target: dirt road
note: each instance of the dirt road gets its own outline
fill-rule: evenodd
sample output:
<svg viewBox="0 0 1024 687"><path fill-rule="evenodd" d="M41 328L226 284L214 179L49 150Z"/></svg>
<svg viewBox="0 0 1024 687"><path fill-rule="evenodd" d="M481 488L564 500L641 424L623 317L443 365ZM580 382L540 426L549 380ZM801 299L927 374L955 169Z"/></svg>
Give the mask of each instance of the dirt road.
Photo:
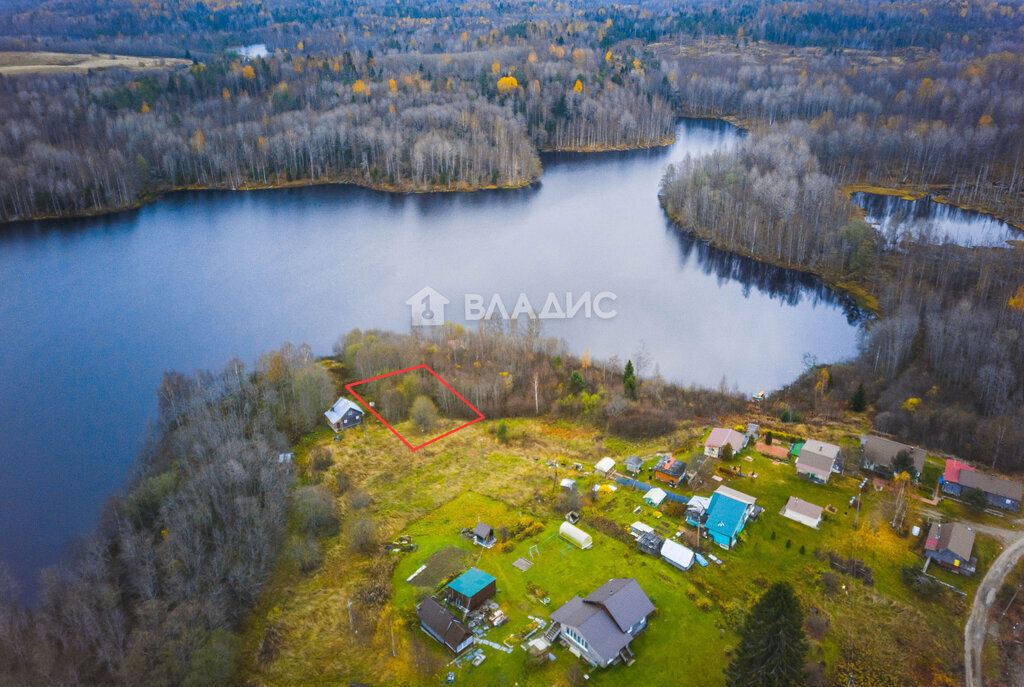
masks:
<svg viewBox="0 0 1024 687"><path fill-rule="evenodd" d="M1007 541L1011 536L1015 538L992 564L982 581L974 598L971 613L966 624L964 633L965 649L965 687L983 687L981 656L988 623L988 615L997 592L1002 585L1006 576L1024 554L1024 537L1021 533L995 528L973 525L979 529Z"/></svg>

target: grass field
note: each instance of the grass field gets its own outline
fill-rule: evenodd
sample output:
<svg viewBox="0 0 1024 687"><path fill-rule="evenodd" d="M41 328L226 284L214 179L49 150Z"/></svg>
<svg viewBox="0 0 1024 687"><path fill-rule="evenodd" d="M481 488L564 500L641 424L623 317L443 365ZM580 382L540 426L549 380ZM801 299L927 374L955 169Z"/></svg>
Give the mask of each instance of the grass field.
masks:
<svg viewBox="0 0 1024 687"><path fill-rule="evenodd" d="M162 69L192 64L190 60L176 58L146 57L106 54L86 54L28 51L24 52L0 52L0 74L13 75L37 73L84 72L94 69L122 68L134 70Z"/></svg>
<svg viewBox="0 0 1024 687"><path fill-rule="evenodd" d="M695 545L696 533L677 516L642 505L642 492L621 487L584 500L581 526L594 537L592 550L573 549L555 535L562 517L551 508L558 498L557 479L573 475L582 492L609 481L592 473L593 463L606 454L621 462L632 453L650 459L656 451L673 450L685 459L697 450L706 427L688 426L655 442L609 440L589 428L566 422L507 420L511 441L502 445L493 435L497 422L482 422L412 454L379 425L353 431L334 442L329 431L310 436L296 450L299 471L313 447L328 446L334 463L324 474L303 479L333 485L337 471L346 473L354 486L337 498L343 521L339 533L322 541L324 565L307 576L283 561L246 631L240 681L252 685L324 684L360 680L373 684L432 685L452 669L461 684L500 685L565 684L566 669L577 660L563 647L552 648L556 660L536 668L515 641L511 655L486 647L487 658L481 666L447 666L453 657L419 629L414 610L419 600L438 589L447 577L473 564L498 578L496 599L510 619L506 625L490 631L487 638L498 643L551 612L574 595L585 595L613 576L635 577L658 609L645 632L632 643L636 664L591 672L588 684L676 685L683 674L700 685L720 686L737 627L750 603L774 580L791 580L807 611L812 640L808 660L823 663L831 675L855 673L859 684L944 685L957 674L966 608L983 572L1000 548L996 541L979 535L975 548L980 573L968 579L932 566L935 577L966 592L966 600L949 591L924 599L901 581L902 566L922 566L923 541L897 535L886 521L895 497L891 490L866 490L859 514L848 506L862 477L834 475L827 486L796 478L792 464L745 452L730 463L749 476L708 480L697 492L706 496L721 482L756 497L765 512L748 525L733 551L705 546L725 563L682 572L620 540L614 526L605 534L595 525L605 517L624 531L638 519L667 535L682 530L682 541ZM383 540L409 534L417 547L413 552L370 556L351 551L347 522L368 513L378 522ZM515 543L511 551L474 547L458 533L479 521L511 529L522 518L540 521L541 531ZM833 510L816 530L778 515L792 495ZM827 552L863 561L873 572L873 586L831 570ZM800 427L799 433L851 443L849 428L830 430ZM351 490L365 491L372 500L361 513L350 502ZM525 573L511 565L520 556L535 561ZM410 583L405 580L425 563L428 567ZM928 628L926 632L906 633L906 627ZM577 473L568 468L575 461L585 466ZM912 510L907 528L921 516ZM690 495L686 487L669 491Z"/></svg>

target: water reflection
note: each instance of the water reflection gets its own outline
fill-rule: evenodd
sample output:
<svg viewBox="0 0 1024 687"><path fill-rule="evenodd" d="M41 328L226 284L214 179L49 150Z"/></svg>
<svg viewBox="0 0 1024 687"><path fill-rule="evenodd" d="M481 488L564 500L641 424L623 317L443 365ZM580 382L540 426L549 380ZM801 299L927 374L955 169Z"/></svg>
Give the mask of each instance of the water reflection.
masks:
<svg viewBox="0 0 1024 687"><path fill-rule="evenodd" d="M851 194L851 200L866 211L866 221L877 227L889 243L894 246L904 239L930 243L952 243L963 246L1005 246L1008 240L1024 240L1024 233L989 215L937 202L931 196L912 201L899 196L859 192Z"/></svg>

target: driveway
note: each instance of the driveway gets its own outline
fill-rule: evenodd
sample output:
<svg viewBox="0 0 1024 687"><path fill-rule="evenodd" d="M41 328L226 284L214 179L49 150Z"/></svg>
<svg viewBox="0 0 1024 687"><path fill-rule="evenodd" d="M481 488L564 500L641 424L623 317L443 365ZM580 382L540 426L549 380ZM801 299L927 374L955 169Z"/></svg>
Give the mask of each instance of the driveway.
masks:
<svg viewBox="0 0 1024 687"><path fill-rule="evenodd" d="M965 649L965 687L983 687L981 656L988 623L988 616L997 592L1001 588L1006 576L1024 554L1024 537L1019 533L992 527L971 524L977 529L995 536L1007 542L1011 534L1015 538L992 564L982 581L975 596L970 615L966 624L964 633Z"/></svg>

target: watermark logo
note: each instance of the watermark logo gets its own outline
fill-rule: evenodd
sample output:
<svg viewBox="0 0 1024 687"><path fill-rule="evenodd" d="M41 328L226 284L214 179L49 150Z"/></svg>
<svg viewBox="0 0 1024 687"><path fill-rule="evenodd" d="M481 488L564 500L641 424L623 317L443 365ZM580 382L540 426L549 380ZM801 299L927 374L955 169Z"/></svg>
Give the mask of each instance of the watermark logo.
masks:
<svg viewBox="0 0 1024 687"><path fill-rule="evenodd" d="M425 286L405 302L411 309L412 326L441 326L445 320L445 308L451 301L430 286Z"/></svg>
<svg viewBox="0 0 1024 687"><path fill-rule="evenodd" d="M542 320L584 318L612 319L618 312L611 306L618 298L613 292L601 291L594 294L586 291L579 294L568 292L561 293L549 292L543 300L543 306L537 311L526 293L520 293L510 309L499 294L464 294L463 320L468 321L489 320L496 317L506 320L515 320L522 317ZM412 326L439 326L445 321L445 306L452 302L430 286L420 290L405 302L411 307Z"/></svg>

